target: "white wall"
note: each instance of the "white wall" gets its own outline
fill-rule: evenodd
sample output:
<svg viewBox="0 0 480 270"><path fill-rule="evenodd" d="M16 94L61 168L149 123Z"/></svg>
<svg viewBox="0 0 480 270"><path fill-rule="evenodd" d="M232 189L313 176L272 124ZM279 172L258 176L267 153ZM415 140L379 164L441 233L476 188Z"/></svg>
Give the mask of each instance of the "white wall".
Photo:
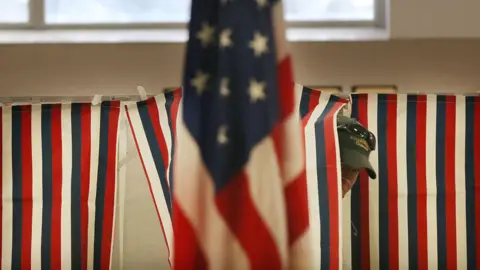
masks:
<svg viewBox="0 0 480 270"><path fill-rule="evenodd" d="M480 38L480 16L477 15L480 8L480 1L474 0L390 0L390 18L389 22L391 29L391 37L395 39L426 38Z"/></svg>

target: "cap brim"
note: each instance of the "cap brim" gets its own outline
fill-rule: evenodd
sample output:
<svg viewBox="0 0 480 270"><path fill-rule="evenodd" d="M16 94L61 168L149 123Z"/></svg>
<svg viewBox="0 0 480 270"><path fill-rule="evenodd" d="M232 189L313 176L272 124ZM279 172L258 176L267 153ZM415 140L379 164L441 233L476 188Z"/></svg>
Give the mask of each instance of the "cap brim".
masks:
<svg viewBox="0 0 480 270"><path fill-rule="evenodd" d="M353 169L365 169L371 179L376 179L376 173L369 161L367 156L364 155L356 151L348 149L344 149L342 155L341 160L342 158L342 163L344 163Z"/></svg>

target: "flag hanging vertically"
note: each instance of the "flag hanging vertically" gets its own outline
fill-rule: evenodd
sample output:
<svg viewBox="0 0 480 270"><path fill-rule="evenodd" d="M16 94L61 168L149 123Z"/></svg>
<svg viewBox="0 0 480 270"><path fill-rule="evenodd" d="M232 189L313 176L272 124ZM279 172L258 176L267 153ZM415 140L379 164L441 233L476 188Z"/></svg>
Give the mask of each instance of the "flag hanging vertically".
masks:
<svg viewBox="0 0 480 270"><path fill-rule="evenodd" d="M174 269L310 269L309 245L305 233L308 227L308 214L303 143L299 118L296 113L291 62L286 41L281 1L237 1L193 0L184 76L183 108L178 124L174 171L175 182L173 201L174 246L173 263Z"/></svg>
<svg viewBox="0 0 480 270"><path fill-rule="evenodd" d="M3 269L111 269L117 168L117 132L120 109L120 102L104 102L99 106L78 103L66 104L22 105L2 107L0 120L1 178L1 264Z"/></svg>
<svg viewBox="0 0 480 270"><path fill-rule="evenodd" d="M359 94L353 96L352 115L377 136L377 151L373 151L370 157L370 161L378 173L378 180L369 180L367 174L362 174L346 200L344 217L351 219L353 226L344 227L345 244L344 251L345 261L355 269L479 269L480 236L479 229L480 223L480 144L476 138L480 138L480 97L431 95Z"/></svg>
<svg viewBox="0 0 480 270"><path fill-rule="evenodd" d="M172 247L173 235L171 214L172 216L172 206L173 168L173 157L175 146L177 115L179 109L182 96L182 88L176 89L150 98L144 101L140 101L126 106L128 119L147 179L168 250L170 260L170 251Z"/></svg>
<svg viewBox="0 0 480 270"><path fill-rule="evenodd" d="M342 269L342 255L341 228L342 222L341 185L341 171L339 145L336 126L337 115L348 101L333 95L296 84L296 90L301 96L299 110L304 128L306 156L306 168L310 225L309 235L311 239L314 269Z"/></svg>

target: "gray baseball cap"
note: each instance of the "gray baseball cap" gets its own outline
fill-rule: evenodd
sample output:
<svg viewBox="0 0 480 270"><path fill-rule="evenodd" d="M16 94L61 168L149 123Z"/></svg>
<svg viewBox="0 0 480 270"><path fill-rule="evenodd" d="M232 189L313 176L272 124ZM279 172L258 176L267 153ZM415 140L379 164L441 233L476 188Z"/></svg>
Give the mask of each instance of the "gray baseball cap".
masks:
<svg viewBox="0 0 480 270"><path fill-rule="evenodd" d="M371 179L376 179L376 173L369 161L369 156L375 147L375 136L354 119L341 115L339 115L337 119L337 128L339 141L341 160L342 163L353 169L365 169Z"/></svg>

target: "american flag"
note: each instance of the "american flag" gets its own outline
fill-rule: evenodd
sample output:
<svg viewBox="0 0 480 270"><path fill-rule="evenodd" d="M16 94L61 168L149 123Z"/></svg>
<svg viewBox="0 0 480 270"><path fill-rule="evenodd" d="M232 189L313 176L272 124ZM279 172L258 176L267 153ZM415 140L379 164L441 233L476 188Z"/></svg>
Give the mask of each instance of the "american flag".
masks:
<svg viewBox="0 0 480 270"><path fill-rule="evenodd" d="M305 234L308 228L308 216L304 156L301 128L296 108L290 57L286 41L281 1L254 0L230 1L206 0L193 0L184 76L183 110L177 129L177 145L174 170L175 183L173 200L174 238L173 267L177 269L309 269L310 261L308 239Z"/></svg>
<svg viewBox="0 0 480 270"><path fill-rule="evenodd" d="M338 145L336 119L342 108L347 104L346 100L333 95L296 84L296 92L301 95L299 110L304 128L306 151L306 168L310 226L310 235L312 243L313 263L315 269L342 269L342 257L341 226L342 222L341 185L341 174L340 155Z"/></svg>
<svg viewBox="0 0 480 270"><path fill-rule="evenodd" d="M111 269L116 186L117 152L117 141L120 106L120 102L104 102L99 106L78 103L68 104L17 105L0 107L0 151L0 180L1 210L0 214L1 234L0 261L3 269Z"/></svg>
<svg viewBox="0 0 480 270"><path fill-rule="evenodd" d="M344 221L351 220L354 226L344 226L344 260L355 269L480 269L480 144L476 138L480 138L480 97L432 95L358 94L352 96L352 115L370 130L377 135L377 150L372 153L370 159L378 174L378 180L369 180L366 174L361 175L350 195L345 198Z"/></svg>

